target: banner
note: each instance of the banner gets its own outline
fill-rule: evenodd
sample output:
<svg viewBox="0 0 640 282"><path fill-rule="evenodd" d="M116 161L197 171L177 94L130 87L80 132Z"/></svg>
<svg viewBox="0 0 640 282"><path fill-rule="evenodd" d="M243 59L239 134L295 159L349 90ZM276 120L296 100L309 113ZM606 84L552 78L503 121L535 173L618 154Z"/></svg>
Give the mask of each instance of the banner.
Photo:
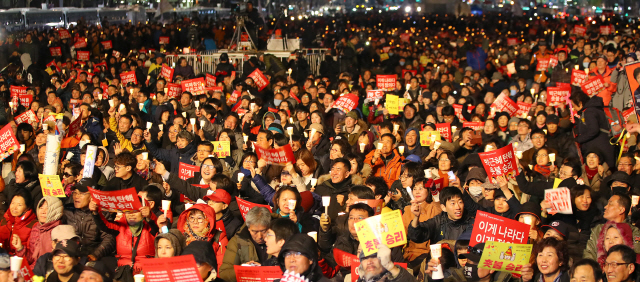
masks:
<svg viewBox="0 0 640 282"><path fill-rule="evenodd" d="M512 46L517 45L517 38L507 38L507 40L508 46Z"/></svg>
<svg viewBox="0 0 640 282"><path fill-rule="evenodd" d="M67 129L66 137L71 137L75 135L81 128L81 118L77 118L73 120L69 126L68 131Z"/></svg>
<svg viewBox="0 0 640 282"><path fill-rule="evenodd" d="M585 94L586 94L590 97L597 95L600 91L604 89L604 81L603 77L598 75L593 77L582 84L581 83L581 87Z"/></svg>
<svg viewBox="0 0 640 282"><path fill-rule="evenodd" d="M68 30L64 29L59 29L58 32L60 39L66 39L71 38L71 36Z"/></svg>
<svg viewBox="0 0 640 282"><path fill-rule="evenodd" d="M558 59L557 56L553 55L550 55L549 60L549 66L550 68L554 68L556 67L558 63Z"/></svg>
<svg viewBox="0 0 640 282"><path fill-rule="evenodd" d="M230 101L232 103L236 103L240 97L241 96L241 92L237 90L234 90L230 95L228 101Z"/></svg>
<svg viewBox="0 0 640 282"><path fill-rule="evenodd" d="M19 150L20 145L12 131L11 125L7 124L0 132L0 161L12 155L15 151Z"/></svg>
<svg viewBox="0 0 640 282"><path fill-rule="evenodd" d="M77 51L77 60L84 61L89 61L90 57L90 52L88 51Z"/></svg>
<svg viewBox="0 0 640 282"><path fill-rule="evenodd" d="M570 190L565 187L554 189L545 189L545 200L552 208L547 209L547 213L552 214L560 213L563 214L573 214L572 209L572 203L571 199Z"/></svg>
<svg viewBox="0 0 640 282"><path fill-rule="evenodd" d="M33 281L32 278L34 275L30 266L28 260L23 258L21 267L19 271L19 273L23 278L25 282L31 282Z"/></svg>
<svg viewBox="0 0 640 282"><path fill-rule="evenodd" d="M237 282L270 282L274 280L282 278L283 272L279 266L248 266L234 265L234 270L236 277Z"/></svg>
<svg viewBox="0 0 640 282"><path fill-rule="evenodd" d="M440 134L441 137L448 142L452 142L451 126L450 123L438 123L440 124L436 124L436 129Z"/></svg>
<svg viewBox="0 0 640 282"><path fill-rule="evenodd" d="M633 96L631 100L633 103L632 109L634 107L636 116L638 117L638 113L640 113L640 61L635 63L624 66L626 71L630 89ZM640 117L638 119L640 122Z"/></svg>
<svg viewBox="0 0 640 282"><path fill-rule="evenodd" d="M553 106L557 106L560 103L564 103L567 96L571 94L571 88L569 87L547 87L547 105Z"/></svg>
<svg viewBox="0 0 640 282"><path fill-rule="evenodd" d="M398 115L399 113L398 107L399 103L399 97L395 95L387 94L385 100L386 100L385 105L390 115Z"/></svg>
<svg viewBox="0 0 640 282"><path fill-rule="evenodd" d="M293 163L296 161L290 144L286 145L276 149L264 149L259 146L254 146L256 152L259 159L263 159L269 164L281 165L283 166L290 162Z"/></svg>
<svg viewBox="0 0 640 282"><path fill-rule="evenodd" d="M507 180L513 179L519 174L517 168L513 146L513 143L496 150L488 152L482 152L478 153L481 160L489 178L491 181L491 183L497 183L496 177L501 176L505 176Z"/></svg>
<svg viewBox="0 0 640 282"><path fill-rule="evenodd" d="M79 39L79 40L74 43L74 48L77 49L85 48L87 47L87 43L86 39L82 38Z"/></svg>
<svg viewBox="0 0 640 282"><path fill-rule="evenodd" d="M531 244L518 244L495 242L491 241L486 243L479 263L478 268L521 274L521 270L524 265L529 264L533 245Z"/></svg>
<svg viewBox="0 0 640 282"><path fill-rule="evenodd" d="M371 102L372 101L376 99L382 99L384 96L384 91L382 90L367 90L367 100L368 98Z"/></svg>
<svg viewBox="0 0 640 282"><path fill-rule="evenodd" d="M39 121L39 120L33 110L29 110L29 111L24 112L14 118L16 124L25 123L31 124L33 127L34 123L36 126Z"/></svg>
<svg viewBox="0 0 640 282"><path fill-rule="evenodd" d="M528 114L532 106L533 105L528 103L522 102L517 102L518 110L515 114L519 117L527 117L524 115L528 115Z"/></svg>
<svg viewBox="0 0 640 282"><path fill-rule="evenodd" d="M216 85L216 77L213 75L207 73L206 76L206 87L215 87Z"/></svg>
<svg viewBox="0 0 640 282"><path fill-rule="evenodd" d="M95 166L95 160L97 156L97 146L91 145L86 145L87 149L86 151L84 167L83 172L83 178L92 178ZM80 118L79 118L75 120L80 120Z"/></svg>
<svg viewBox="0 0 640 282"><path fill-rule="evenodd" d="M63 198L66 197L63 186L60 179L60 176L56 175L47 175L39 174L39 180L42 190L43 196L50 196L59 197Z"/></svg>
<svg viewBox="0 0 640 282"><path fill-rule="evenodd" d="M464 122L463 124L463 128L467 127L473 129L474 131L483 130L485 122Z"/></svg>
<svg viewBox="0 0 640 282"><path fill-rule="evenodd" d="M106 40L108 41L102 41L101 44L105 50L109 50L113 48L112 41L110 40Z"/></svg>
<svg viewBox="0 0 640 282"><path fill-rule="evenodd" d="M60 153L60 143L62 139L62 135L58 135L48 134L47 136L45 156L43 167L43 174L48 175L56 175L58 172L58 168Z"/></svg>
<svg viewBox="0 0 640 282"><path fill-rule="evenodd" d="M126 85L129 83L132 83L137 84L137 80L136 75L134 71L128 71L130 72L126 72L120 73L121 84Z"/></svg>
<svg viewBox="0 0 640 282"><path fill-rule="evenodd" d="M441 140L440 133L439 131L420 131L420 142L421 146L431 146L433 142L437 140Z"/></svg>
<svg viewBox="0 0 640 282"><path fill-rule="evenodd" d="M267 208L270 212L272 212L271 207L267 205L264 205L258 204L241 199L237 197L236 196L237 203L242 216L243 220L245 220L246 215L250 209L251 210L254 207L263 207Z"/></svg>
<svg viewBox="0 0 640 282"><path fill-rule="evenodd" d="M230 151L230 141L211 141L214 147L213 154L214 155L218 158L224 158L228 156L231 156Z"/></svg>
<svg viewBox="0 0 640 282"><path fill-rule="evenodd" d="M606 26L600 26L600 34L603 35L607 35L611 34L614 30L613 26L612 25L608 25Z"/></svg>
<svg viewBox="0 0 640 282"><path fill-rule="evenodd" d="M160 75L166 79L168 81L166 82L171 82L173 78L174 70L174 69L165 64L163 64Z"/></svg>
<svg viewBox="0 0 640 282"><path fill-rule="evenodd" d="M359 97L354 94L350 93L340 97L333 103L332 108L336 108L340 110L345 113L347 113L354 109L358 105Z"/></svg>
<svg viewBox="0 0 640 282"><path fill-rule="evenodd" d="M576 34L578 36L585 36L586 34L586 27L580 25L576 25L574 28L574 34Z"/></svg>
<svg viewBox="0 0 640 282"><path fill-rule="evenodd" d="M268 87L269 82L262 72L258 69L255 69L252 73L247 76L248 78L252 78L258 89L258 91L262 91L267 85Z"/></svg>
<svg viewBox="0 0 640 282"><path fill-rule="evenodd" d="M548 59L542 59L538 58L537 60L537 64L536 71L542 71L540 72L546 71L549 67L550 60Z"/></svg>
<svg viewBox="0 0 640 282"><path fill-rule="evenodd" d="M359 262L359 260L357 256L334 247L333 251L334 259L337 264L341 267L346 268L351 267L352 262L355 261Z"/></svg>
<svg viewBox="0 0 640 282"><path fill-rule="evenodd" d="M52 57L58 57L62 56L62 54L61 47L49 47L49 50Z"/></svg>
<svg viewBox="0 0 640 282"><path fill-rule="evenodd" d="M144 270L144 282L201 282L203 281L200 275L195 259L193 255L183 255L181 256L177 256L166 258L147 258L140 260L141 265Z"/></svg>
<svg viewBox="0 0 640 282"><path fill-rule="evenodd" d="M584 83L587 80L588 76L585 71L579 70L574 70L576 69L572 70L571 80L571 84L574 85L580 85Z"/></svg>
<svg viewBox="0 0 640 282"><path fill-rule="evenodd" d="M200 167L198 166L186 164L180 161L179 166L179 178L183 180L186 180L194 177L195 173L200 171Z"/></svg>
<svg viewBox="0 0 640 282"><path fill-rule="evenodd" d="M25 95L26 95L27 87L25 86L15 86L11 85L10 88L10 96L13 97L19 97Z"/></svg>
<svg viewBox="0 0 640 282"><path fill-rule="evenodd" d="M376 88L381 89L390 90L395 89L396 85L396 75L376 75Z"/></svg>
<svg viewBox="0 0 640 282"><path fill-rule="evenodd" d="M514 116L517 112L518 108L516 103L507 96L507 95L503 93L499 95L491 106L491 108L495 108L498 112L502 111L503 112L507 112L510 116Z"/></svg>
<svg viewBox="0 0 640 282"><path fill-rule="evenodd" d="M172 98L176 98L180 96L182 92L182 88L181 85L172 83L167 83L167 87L166 87L168 90L166 94L170 97Z"/></svg>
<svg viewBox="0 0 640 282"><path fill-rule="evenodd" d="M402 219L401 211L396 210L395 211L389 212L368 218L360 221L355 224L355 227L359 241L362 246L365 257L377 252L377 245L383 243L390 248L398 246L404 246L407 242L407 238Z"/></svg>
<svg viewBox="0 0 640 282"><path fill-rule="evenodd" d="M159 44L169 44L170 40L170 37L166 36L162 36L160 37L159 38Z"/></svg>
<svg viewBox="0 0 640 282"><path fill-rule="evenodd" d="M91 192L92 199L103 209L111 211L109 212L122 211L128 211L139 210L142 206L139 199L136 189L133 187L122 190L114 191L102 191L88 187L90 194Z"/></svg>
<svg viewBox="0 0 640 282"><path fill-rule="evenodd" d="M204 94L204 78L200 77L201 78L197 78L188 80L183 80L181 83L182 91L185 92L189 92L193 95L197 95Z"/></svg>
<svg viewBox="0 0 640 282"><path fill-rule="evenodd" d="M488 241L495 241L509 243L527 243L530 227L529 225L521 222L496 215L478 210L476 216L469 245L473 246L479 243L484 243Z"/></svg>
<svg viewBox="0 0 640 282"><path fill-rule="evenodd" d="M56 60L53 60L45 66L48 68L53 67L57 72L61 72L61 70L57 65L55 61Z"/></svg>

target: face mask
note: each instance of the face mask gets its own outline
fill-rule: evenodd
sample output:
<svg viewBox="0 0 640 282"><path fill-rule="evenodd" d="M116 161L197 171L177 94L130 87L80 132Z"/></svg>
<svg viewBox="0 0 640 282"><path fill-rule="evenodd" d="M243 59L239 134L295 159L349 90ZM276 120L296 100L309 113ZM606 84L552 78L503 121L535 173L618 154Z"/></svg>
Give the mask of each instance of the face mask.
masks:
<svg viewBox="0 0 640 282"><path fill-rule="evenodd" d="M628 192L628 188L627 187L619 186L614 186L610 188L613 194L619 193L626 194Z"/></svg>
<svg viewBox="0 0 640 282"><path fill-rule="evenodd" d="M275 106L279 106L282 101L283 100L278 99L274 99L274 104Z"/></svg>
<svg viewBox="0 0 640 282"><path fill-rule="evenodd" d="M78 145L81 150L83 146L88 143L88 142L84 140L80 140Z"/></svg>
<svg viewBox="0 0 640 282"><path fill-rule="evenodd" d="M513 96L517 94L515 93L517 93L515 89L511 89L510 92L512 97Z"/></svg>
<svg viewBox="0 0 640 282"><path fill-rule="evenodd" d="M481 195L483 190L481 186L469 186L469 193L474 196L478 196Z"/></svg>
<svg viewBox="0 0 640 282"><path fill-rule="evenodd" d="M479 281L480 279L479 275L478 274L478 269L477 265L471 264L467 262L465 266L464 267L464 275L466 279L467 277L467 281Z"/></svg>
<svg viewBox="0 0 640 282"><path fill-rule="evenodd" d="M388 54L389 56L393 56L395 54L393 52L389 52Z"/></svg>
<svg viewBox="0 0 640 282"><path fill-rule="evenodd" d="M583 63L583 67L585 68L589 68L588 67L590 63Z"/></svg>
<svg viewBox="0 0 640 282"><path fill-rule="evenodd" d="M400 61L399 63L402 67L403 65L404 67L405 63L404 61Z"/></svg>

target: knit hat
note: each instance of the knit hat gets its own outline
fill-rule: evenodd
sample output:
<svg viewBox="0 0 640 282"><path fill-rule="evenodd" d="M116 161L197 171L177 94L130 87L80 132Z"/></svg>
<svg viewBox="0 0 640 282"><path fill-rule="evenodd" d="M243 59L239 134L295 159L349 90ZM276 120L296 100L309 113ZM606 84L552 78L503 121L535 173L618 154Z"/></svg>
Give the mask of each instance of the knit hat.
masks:
<svg viewBox="0 0 640 282"><path fill-rule="evenodd" d="M346 117L352 118L352 119L356 120L358 119L358 115L357 111L354 110L350 111L350 112L346 114Z"/></svg>
<svg viewBox="0 0 640 282"><path fill-rule="evenodd" d="M62 201L58 198L53 196L44 196L39 202L36 208L40 208L44 203L45 202L48 204L47 209L47 215L46 222L44 223L49 223L60 219L63 214L63 205Z"/></svg>
<svg viewBox="0 0 640 282"><path fill-rule="evenodd" d="M167 239L171 244L174 250L174 256L178 256L182 254L186 244L186 239L184 235L177 229L171 229L166 233L160 233L156 236L155 241L155 249L157 250L159 239ZM157 252L156 255L157 258Z"/></svg>
<svg viewBox="0 0 640 282"><path fill-rule="evenodd" d="M471 169L467 175L465 182L468 185L471 180L478 180L482 182L485 182L487 178L487 177L486 173L484 169L479 167L475 167Z"/></svg>
<svg viewBox="0 0 640 282"><path fill-rule="evenodd" d="M487 177L482 185L483 188L488 189L500 189L500 186L497 184L491 183L489 178Z"/></svg>
<svg viewBox="0 0 640 282"><path fill-rule="evenodd" d="M534 201L529 201L521 205L521 212L517 213L514 219L517 220L520 215L528 214L534 216L539 220L537 221L541 221L541 206L537 203Z"/></svg>
<svg viewBox="0 0 640 282"><path fill-rule="evenodd" d="M70 256L71 257L79 257L80 255L79 251L80 247L78 243L74 240L64 240L57 243L55 248L52 253L54 256L60 253L64 253Z"/></svg>
<svg viewBox="0 0 640 282"><path fill-rule="evenodd" d="M317 133L318 132L324 135L324 130L322 125L320 124L314 123L310 125L309 126L306 130L307 131L312 131L310 130L315 129Z"/></svg>
<svg viewBox="0 0 640 282"><path fill-rule="evenodd" d="M51 234L51 239L56 241L60 241L67 240L74 238L79 237L76 233L74 226L70 225L63 225L61 224L52 229Z"/></svg>
<svg viewBox="0 0 640 282"><path fill-rule="evenodd" d="M113 276L113 275L107 266L103 263L99 261L95 261L97 262L93 262L93 266L84 266L83 271L88 271L96 273L100 275L101 275L102 279L103 282L111 282L113 281L111 277Z"/></svg>

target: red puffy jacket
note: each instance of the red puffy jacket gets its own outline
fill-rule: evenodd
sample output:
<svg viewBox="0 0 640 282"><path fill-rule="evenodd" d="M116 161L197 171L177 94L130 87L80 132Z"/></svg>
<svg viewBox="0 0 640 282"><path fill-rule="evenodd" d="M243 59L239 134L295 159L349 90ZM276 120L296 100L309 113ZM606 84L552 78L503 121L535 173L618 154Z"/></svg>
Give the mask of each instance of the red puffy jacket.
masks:
<svg viewBox="0 0 640 282"><path fill-rule="evenodd" d="M119 231L119 233L116 237L116 250L118 261L118 266L131 265L132 249L135 242L125 216L123 216L119 221L113 222L108 221L100 211L99 215L106 226L110 229ZM147 222L143 220L143 229L141 233L136 254L136 263L134 266L134 274L139 274L142 270L139 263L141 259L155 257L155 236L151 234L151 229Z"/></svg>
<svg viewBox="0 0 640 282"><path fill-rule="evenodd" d="M11 215L10 210L7 210L3 218L0 222L0 242L5 250L7 250L10 255L15 255L16 251L11 243L13 235L17 234L20 238L24 247L27 247L32 227L38 222L35 214L30 209L22 217L15 217Z"/></svg>
<svg viewBox="0 0 640 282"><path fill-rule="evenodd" d="M185 233L185 225L192 210L199 210L203 212L206 217L210 227L211 232L207 235L208 240L212 245L213 248L216 253L216 258L218 266L217 269L221 266L228 243L228 239L222 221L220 221L216 226L216 217L214 209L206 204L194 204L191 208L180 214L177 227L179 231L188 237Z"/></svg>

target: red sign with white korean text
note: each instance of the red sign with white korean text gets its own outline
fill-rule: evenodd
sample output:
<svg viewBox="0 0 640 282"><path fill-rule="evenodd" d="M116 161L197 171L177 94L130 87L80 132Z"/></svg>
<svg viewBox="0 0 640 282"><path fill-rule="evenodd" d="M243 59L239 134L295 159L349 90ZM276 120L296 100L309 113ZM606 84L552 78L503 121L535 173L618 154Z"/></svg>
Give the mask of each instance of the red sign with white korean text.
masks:
<svg viewBox="0 0 640 282"><path fill-rule="evenodd" d="M438 179L433 181L433 182L431 187L433 188L431 191L432 195L435 196L444 188L444 178L440 178Z"/></svg>
<svg viewBox="0 0 640 282"><path fill-rule="evenodd" d="M411 70L403 69L402 72L402 78L403 76L404 78L406 73L410 73L413 75L411 76L416 76L417 74L417 70Z"/></svg>
<svg viewBox="0 0 640 282"><path fill-rule="evenodd" d="M109 50L113 48L112 41L110 40L106 40L108 41L102 41L101 44L105 50Z"/></svg>
<svg viewBox="0 0 640 282"><path fill-rule="evenodd" d="M508 46L512 46L517 45L517 38L508 38L507 40Z"/></svg>
<svg viewBox="0 0 640 282"><path fill-rule="evenodd" d="M582 84L581 83L581 87L585 94L586 94L591 97L598 94L598 93L604 89L604 81L603 77L598 75L593 77L587 81Z"/></svg>
<svg viewBox="0 0 640 282"><path fill-rule="evenodd" d="M538 58L537 61L537 66L536 70L539 71L545 71L548 69L549 65L549 59L542 59Z"/></svg>
<svg viewBox="0 0 640 282"><path fill-rule="evenodd" d="M451 127L450 123L438 123L440 124L436 124L436 129L439 133L440 131L440 136L446 140L447 142L451 142L452 138L451 131Z"/></svg>
<svg viewBox="0 0 640 282"><path fill-rule="evenodd" d="M586 27L578 25L577 24L574 28L574 33L578 36L585 36L586 34Z"/></svg>
<svg viewBox="0 0 640 282"><path fill-rule="evenodd" d="M344 251L338 248L334 248L333 251L334 259L337 264L341 267L350 267L354 259L355 260L359 262L359 260L357 256L350 253Z"/></svg>
<svg viewBox="0 0 640 282"><path fill-rule="evenodd" d="M136 75L134 71L130 71L128 72L124 72L120 74L121 83L125 85L129 83L133 83L136 84L137 82Z"/></svg>
<svg viewBox="0 0 640 282"><path fill-rule="evenodd" d="M159 44L169 44L170 40L170 37L165 36L161 36L160 38L159 36Z"/></svg>
<svg viewBox="0 0 640 282"><path fill-rule="evenodd" d="M168 82L171 82L173 78L174 70L174 69L165 64L164 63L161 69L161 76L165 78Z"/></svg>
<svg viewBox="0 0 640 282"><path fill-rule="evenodd" d="M553 55L551 55L549 59L549 65L552 69L553 68L558 65L558 60L557 56Z"/></svg>
<svg viewBox="0 0 640 282"><path fill-rule="evenodd" d="M248 77L253 79L254 82L258 88L259 91L262 91L269 83L269 82L262 72L258 69L257 69L252 72L252 73L248 75Z"/></svg>
<svg viewBox="0 0 640 282"><path fill-rule="evenodd" d="M628 121L631 116L635 113L633 106L632 108L630 108L624 111L623 112L622 114L625 121Z"/></svg>
<svg viewBox="0 0 640 282"><path fill-rule="evenodd" d="M62 54L61 47L49 47L49 49L51 56L59 56L57 57L62 56Z"/></svg>
<svg viewBox="0 0 640 282"><path fill-rule="evenodd" d="M0 132L0 161L12 155L19 147L19 143L14 135L12 130L11 125L7 124Z"/></svg>
<svg viewBox="0 0 640 282"><path fill-rule="evenodd" d="M144 282L201 282L203 281L200 275L195 259L193 255L181 255L183 256L178 256L166 258L149 258L140 260L141 268L144 269Z"/></svg>
<svg viewBox="0 0 640 282"><path fill-rule="evenodd" d="M88 61L90 58L90 52L88 51L77 51L77 60L84 61Z"/></svg>
<svg viewBox="0 0 640 282"><path fill-rule="evenodd" d="M382 90L367 90L367 99L372 100L378 99L382 99L384 96L384 91Z"/></svg>
<svg viewBox="0 0 640 282"><path fill-rule="evenodd" d="M15 117L14 120L16 124L25 123L31 124L32 125L36 124L40 121L39 120L33 110L29 110Z"/></svg>
<svg viewBox="0 0 640 282"><path fill-rule="evenodd" d="M600 26L600 34L603 35L608 35L612 33L614 29L612 25L609 25L605 26Z"/></svg>
<svg viewBox="0 0 640 282"><path fill-rule="evenodd" d="M570 190L565 187L560 188L552 189L545 189L545 201L549 204L550 208L546 209L549 214L561 213L562 214L573 214L572 209L572 204Z"/></svg>
<svg viewBox="0 0 640 282"><path fill-rule="evenodd" d="M294 155L290 144L286 144L286 145L276 149L264 149L259 146L255 146L256 152L259 159L265 160L268 164L285 165L289 162L295 162Z"/></svg>
<svg viewBox="0 0 640 282"><path fill-rule="evenodd" d="M463 127L467 127L472 129L475 131L482 130L484 127L485 122L464 122L463 125Z"/></svg>
<svg viewBox="0 0 640 282"><path fill-rule="evenodd" d="M69 137L74 136L81 128L81 118L77 118L72 122L71 122L67 131L67 135L65 136Z"/></svg>
<svg viewBox="0 0 640 282"><path fill-rule="evenodd" d="M216 78L215 76L210 74L206 74L206 87L215 87L216 85Z"/></svg>
<svg viewBox="0 0 640 282"><path fill-rule="evenodd" d="M500 149L488 152L483 152L479 153L480 158L486 171L488 176L492 183L497 183L496 177L501 176L505 176L507 180L513 179L518 175L518 171L516 163L514 150L513 148L513 144L510 144Z"/></svg>
<svg viewBox="0 0 640 282"><path fill-rule="evenodd" d="M182 93L182 89L181 85L172 83L167 83L168 92L167 95L172 98L176 98L177 97Z"/></svg>
<svg viewBox="0 0 640 282"><path fill-rule="evenodd" d="M25 95L26 95L27 86L12 86L14 85L10 86L10 93L11 97L19 97Z"/></svg>
<svg viewBox="0 0 640 282"><path fill-rule="evenodd" d="M179 165L179 178L183 180L186 180L194 177L195 173L200 171L200 167L199 166L191 165L180 162Z"/></svg>
<svg viewBox="0 0 640 282"><path fill-rule="evenodd" d="M87 41L86 43L85 39L81 38L79 40L74 43L74 47L77 49L83 48L87 47Z"/></svg>
<svg viewBox="0 0 640 282"><path fill-rule="evenodd" d="M201 78L197 78L184 81L181 82L182 91L185 92L189 92L194 95L197 95L204 94L204 78L200 77Z"/></svg>
<svg viewBox="0 0 640 282"><path fill-rule="evenodd" d="M466 120L462 114L463 105L459 104L453 104L452 106L454 109L455 115L462 121L466 121ZM469 105L466 112L471 113L472 110L475 109L475 106L473 106Z"/></svg>
<svg viewBox="0 0 640 282"><path fill-rule="evenodd" d="M98 190L88 187L89 191L91 194L93 200L103 209L111 211L124 211L139 210L142 206L141 204L135 188L134 187L116 191L102 191Z"/></svg>
<svg viewBox="0 0 640 282"><path fill-rule="evenodd" d="M252 209L254 207L263 207L267 208L270 212L272 212L271 207L267 205L263 205L247 201L236 197L237 203L243 219L244 220L248 211Z"/></svg>
<svg viewBox="0 0 640 282"><path fill-rule="evenodd" d="M396 85L396 75L376 75L376 87L379 89L395 89Z"/></svg>
<svg viewBox="0 0 640 282"><path fill-rule="evenodd" d="M236 103L238 99L239 97L240 99L241 92L237 90L234 90L230 95L228 100L233 103Z"/></svg>
<svg viewBox="0 0 640 282"><path fill-rule="evenodd" d="M567 97L571 92L571 88L569 87L548 87L547 90L547 105L553 106L558 104L559 103L564 103L565 101L565 97Z"/></svg>
<svg viewBox="0 0 640 282"><path fill-rule="evenodd" d="M576 69L572 70L571 79L571 84L576 85L580 85L584 83L587 79L588 77L585 71L579 70L574 70Z"/></svg>
<svg viewBox="0 0 640 282"><path fill-rule="evenodd" d="M71 36L68 30L64 29L59 29L58 31L60 39L66 39L71 38Z"/></svg>
<svg viewBox="0 0 640 282"><path fill-rule="evenodd" d="M513 116L517 113L518 109L517 104L506 95L507 94L501 93L498 97L491 106L491 107L497 109L495 110L499 112L501 111L506 112L511 116Z"/></svg>
<svg viewBox="0 0 640 282"><path fill-rule="evenodd" d="M525 244L527 243L530 226L524 223L496 215L481 211L477 211L469 245L473 246L479 243L484 243L488 241L493 241L511 243Z"/></svg>
<svg viewBox="0 0 640 282"><path fill-rule="evenodd" d="M532 106L532 104L523 102L517 102L518 111L517 111L516 115L519 117L523 116L523 114L528 114Z"/></svg>
<svg viewBox="0 0 640 282"><path fill-rule="evenodd" d="M344 112L345 113L347 113L355 108L358 104L359 97L354 94L349 93L340 97L333 103L332 108L336 108Z"/></svg>
<svg viewBox="0 0 640 282"><path fill-rule="evenodd" d="M277 279L281 279L283 272L279 266L248 266L234 265L234 271L236 275L236 282L270 282Z"/></svg>

